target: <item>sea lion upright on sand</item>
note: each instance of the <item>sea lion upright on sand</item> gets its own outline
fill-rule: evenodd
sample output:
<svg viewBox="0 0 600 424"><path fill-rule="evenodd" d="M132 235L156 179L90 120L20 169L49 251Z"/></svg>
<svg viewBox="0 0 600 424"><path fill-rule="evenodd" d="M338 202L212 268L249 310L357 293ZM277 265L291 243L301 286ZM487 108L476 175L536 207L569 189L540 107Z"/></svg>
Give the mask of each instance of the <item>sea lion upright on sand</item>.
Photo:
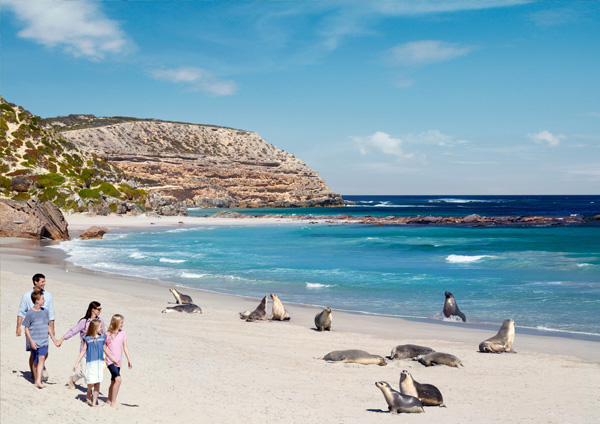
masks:
<svg viewBox="0 0 600 424"><path fill-rule="evenodd" d="M352 350L347 350L333 351L329 353L322 358L318 358L327 361L350 363L356 363L366 365L372 364L377 365L384 366L388 364L383 357L378 355L374 355L362 350L350 349Z"/></svg>
<svg viewBox="0 0 600 424"><path fill-rule="evenodd" d="M245 317L247 322L251 322L259 320L268 320L267 314L267 310L268 296L264 296L257 308L246 317ZM242 320L244 317L241 313Z"/></svg>
<svg viewBox="0 0 600 424"><path fill-rule="evenodd" d="M511 319L505 319L501 327L496 335L480 343L479 348L480 352L503 353L501 352L518 353L512 349L514 341L515 331L514 321Z"/></svg>
<svg viewBox="0 0 600 424"><path fill-rule="evenodd" d="M331 331L332 317L332 310L330 307L326 307L315 316L314 320L317 330L322 331Z"/></svg>
<svg viewBox="0 0 600 424"><path fill-rule="evenodd" d="M430 384L423 384L419 383L413 379L411 374L407 371L403 370L400 375L399 388L400 386L400 392L405 395L413 396L419 399L424 406L444 406L443 397L438 388Z"/></svg>
<svg viewBox="0 0 600 424"><path fill-rule="evenodd" d="M420 400L413 396L405 395L395 390L386 382L382 381L374 383L381 390L388 405L388 409L392 414L407 413L420 413L424 412L423 406Z"/></svg>
<svg viewBox="0 0 600 424"><path fill-rule="evenodd" d="M170 291L173 295L175 298L177 304L193 304L193 301L191 297L187 295L181 293L175 289L170 289Z"/></svg>
<svg viewBox="0 0 600 424"><path fill-rule="evenodd" d="M272 314L271 319L274 320L284 321L285 320L290 320L289 313L285 309L279 297L275 294L271 293L270 296L273 302L272 309Z"/></svg>
<svg viewBox="0 0 600 424"><path fill-rule="evenodd" d="M391 360L414 358L420 355L426 355L435 351L428 347L409 344L399 345L392 349L390 356Z"/></svg>
<svg viewBox="0 0 600 424"><path fill-rule="evenodd" d="M463 322L466 322L466 316L460 311L452 293L446 291L445 294L446 299L444 304L443 313L446 318L453 316L457 316L461 318Z"/></svg>

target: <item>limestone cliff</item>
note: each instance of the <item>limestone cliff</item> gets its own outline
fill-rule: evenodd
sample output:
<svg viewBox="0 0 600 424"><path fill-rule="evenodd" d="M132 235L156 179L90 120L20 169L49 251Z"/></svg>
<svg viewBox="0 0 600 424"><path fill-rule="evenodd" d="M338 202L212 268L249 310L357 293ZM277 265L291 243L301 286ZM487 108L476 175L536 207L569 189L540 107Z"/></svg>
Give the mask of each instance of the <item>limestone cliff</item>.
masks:
<svg viewBox="0 0 600 424"><path fill-rule="evenodd" d="M256 133L223 127L118 117L112 118L98 118L92 115L71 115L45 120L46 124L59 131L61 136L78 146L96 154L134 178L140 187L150 193L157 192L168 198L172 197L190 207L212 206L227 207L295 207L344 205L340 195L332 191L319 176L300 159L268 143Z"/></svg>

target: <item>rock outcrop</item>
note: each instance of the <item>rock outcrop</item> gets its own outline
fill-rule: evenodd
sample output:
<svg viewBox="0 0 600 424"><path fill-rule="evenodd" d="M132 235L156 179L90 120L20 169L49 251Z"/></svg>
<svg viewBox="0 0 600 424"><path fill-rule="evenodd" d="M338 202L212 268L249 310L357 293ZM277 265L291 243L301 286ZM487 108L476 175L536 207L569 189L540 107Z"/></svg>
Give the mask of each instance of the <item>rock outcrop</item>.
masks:
<svg viewBox="0 0 600 424"><path fill-rule="evenodd" d="M102 239L104 234L108 233L109 231L110 230L104 227L92 226L83 232L78 238L81 239Z"/></svg>
<svg viewBox="0 0 600 424"><path fill-rule="evenodd" d="M42 203L35 199L30 200L26 202L19 202L6 199L0 199L0 237L13 237L37 239L48 238L56 240L67 240L70 238L68 232L68 225L63 215L58 207L53 203L48 201Z"/></svg>
<svg viewBox="0 0 600 424"><path fill-rule="evenodd" d="M343 200L340 195L332 191L319 176L300 159L266 142L257 133L222 127L129 118L99 118L89 115L73 115L45 120L46 124L61 131L61 136L78 146L103 158L136 180L137 184L149 193L158 193L170 204L181 202L187 207L287 207L342 206Z"/></svg>

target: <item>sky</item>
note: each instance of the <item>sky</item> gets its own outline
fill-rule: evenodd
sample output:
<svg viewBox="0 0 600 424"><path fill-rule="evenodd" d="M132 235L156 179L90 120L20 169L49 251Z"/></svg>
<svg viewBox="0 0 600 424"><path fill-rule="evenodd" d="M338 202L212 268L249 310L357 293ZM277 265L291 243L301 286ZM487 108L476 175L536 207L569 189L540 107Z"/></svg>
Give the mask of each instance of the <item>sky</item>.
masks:
<svg viewBox="0 0 600 424"><path fill-rule="evenodd" d="M223 126L257 132L266 141L301 158L323 178L331 189L343 195L433 195L600 194L600 1L341 1L174 1L2 0L1 19L0 95L42 117L78 114L148 118Z"/></svg>

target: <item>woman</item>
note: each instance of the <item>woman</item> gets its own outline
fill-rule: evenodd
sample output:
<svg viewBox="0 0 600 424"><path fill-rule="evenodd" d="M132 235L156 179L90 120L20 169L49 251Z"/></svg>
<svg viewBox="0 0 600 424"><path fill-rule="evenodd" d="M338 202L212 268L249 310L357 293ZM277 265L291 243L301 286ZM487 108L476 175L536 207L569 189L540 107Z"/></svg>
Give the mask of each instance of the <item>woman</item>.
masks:
<svg viewBox="0 0 600 424"><path fill-rule="evenodd" d="M91 321L96 320L100 321L101 329L101 334L104 334L105 330L105 325L103 319L99 316L102 310L100 302L92 301L89 305L85 316L79 320L77 324L72 328L59 340L55 343L57 347L60 347L63 341L69 339L79 333L81 339L80 352L84 349L84 341L83 339L86 335ZM79 365L79 369L73 376L69 377L69 384L68 382L69 389L75 389L75 384L79 379L84 377L86 366L85 354Z"/></svg>

